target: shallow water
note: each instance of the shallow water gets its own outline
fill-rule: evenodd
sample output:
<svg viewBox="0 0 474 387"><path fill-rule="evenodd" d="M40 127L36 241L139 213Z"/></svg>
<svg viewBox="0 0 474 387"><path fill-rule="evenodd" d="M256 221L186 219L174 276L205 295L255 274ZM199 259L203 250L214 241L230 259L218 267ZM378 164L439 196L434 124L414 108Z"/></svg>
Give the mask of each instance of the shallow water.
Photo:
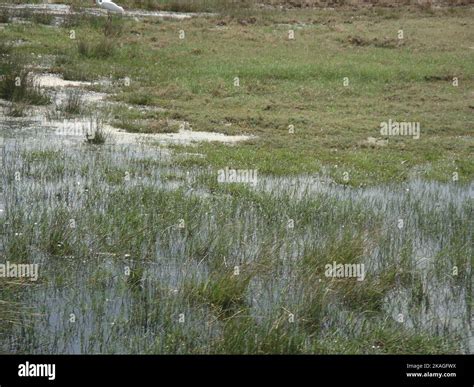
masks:
<svg viewBox="0 0 474 387"><path fill-rule="evenodd" d="M293 311L300 308L305 291L297 276L297 264L312 249L325 245L331 237L353 232L364 232L364 257L368 279L376 279L387 267L407 265L401 258L409 250L409 271L414 274L412 286L397 285L384 295L380 314L394 322L403 315L403 327L430 334L461 338L459 352L474 352L469 300L471 263L465 255L454 262L453 254L473 254L468 229L472 217L474 184L430 182L415 178L404 183L355 188L337 184L325 175L282 177L259 176L257 185L245 186L262 200L262 207L246 198L236 201L228 191L214 193L203 181L217 181L217 170L176 167L177 157L203 157L194 153L175 155L166 145L176 143L192 144L197 141L218 141L231 144L251 137L182 130L178 133L152 134L126 133L103 123L108 138L106 144L96 148L85 144L85 134L96 129L94 117L60 119L48 116L49 107L33 109L26 118L1 117L0 126L3 142L2 190L0 196L0 219L6 230L0 243L0 250L27 236L30 250L29 261L40 264L42 274L39 282L22 290L19 295L25 308L22 321L0 348L7 352L58 353L100 353L187 352L182 347L172 350L165 344L168 331L174 329L169 319L183 313L192 321L181 334L195 336L205 353L210 342L222 334L223 326L205 305L197 308L179 298L188 281L206 281L216 263L200 253L201 249L226 248L214 254L224 267L257 263L270 243L272 260L277 263L278 273L269 278L255 276L250 282L245 296L251 317L260 323L271 320L281 309ZM41 239L59 210L84 215L84 219L105 216L106 243L97 243L92 227L79 229L77 235L90 250L55 256L42 251ZM336 330L348 336L361 331L367 319L334 300L320 324L320 335L329 335ZM151 190L156 196L177 193L182 196L169 196L177 217L190 217L192 231L179 231L176 225L158 229L153 221L154 217L167 210L166 202L157 208L140 203ZM64 88L84 88L91 84L65 81L48 73L36 78L58 105L65 100ZM115 251L123 227L132 229L132 236L139 242L126 246L131 250ZM85 100L91 108L107 105L106 94L83 90ZM131 287L123 273L126 266L141 270L140 281ZM319 291L332 293L335 284L322 276L314 280ZM131 220L145 226L143 239L126 217L134 209L141 217ZM127 198L138 193L137 201L116 209L110 198ZM449 273L455 262L460 262L464 271L457 279ZM294 231L283 231L290 217L296 224ZM199 207L186 210L193 200L199 200ZM13 178L18 171L20 179Z"/></svg>
<svg viewBox="0 0 474 387"><path fill-rule="evenodd" d="M13 137L22 136L25 142L32 138L36 140L41 136L45 136L56 142L56 136L62 136L61 141L78 144L84 141L86 134L92 133L98 129L103 129L107 136L107 144L124 145L141 143L172 144L189 145L200 142L217 142L231 144L256 138L255 136L247 135L231 135L215 132L194 131L184 122L177 133L159 133L155 134L139 133L131 133L114 127L100 120L100 128L96 118L101 116L103 108L109 106L120 106L125 109L130 106L107 100L108 93L91 91L86 88L95 85L105 85L108 80L103 80L95 82L88 82L64 80L56 74L43 73L32 75L34 83L39 86L51 97L54 104L59 107L65 102L68 94L72 90L79 91L84 107L88 107L91 112L88 116L69 117L65 118L57 117L58 113L51 114L52 107L37 107L30 110L27 117L16 118L4 117L0 123L0 129L4 130L7 137L11 133ZM4 101L1 105L8 106L8 102ZM172 124L180 124L178 121ZM20 132L15 128L21 128ZM34 131L34 137L30 136Z"/></svg>
<svg viewBox="0 0 474 387"><path fill-rule="evenodd" d="M149 339L164 334L159 322L166 318L165 311L155 310L154 299L164 292L167 296L167 308L196 316L197 311L178 302L173 308L173 298L187 279L205 279L209 272L206 263L188 258L190 243L197 242L171 230L165 230L153 241L154 253L150 259L144 260L123 250L119 255L97 250L85 260L79 261L74 257L52 258L39 251L32 259L41 264L43 272L40 283L24 291L23 298L26 305L42 316L36 319L26 318L32 326L30 334L19 333L6 351L22 352L27 345L29 351L39 353L147 352ZM395 321L402 313L405 326L428 332L450 332L464 337L463 352L473 352L467 289L463 283L456 284L433 277L436 257L454 236L455 224L467 221L472 214L473 184L441 183L415 179L405 183L365 188L352 188L336 184L324 176L307 176L280 178L260 176L258 184L250 189L278 200L291 198L294 204L316 200L343 203L342 211L349 217L363 209L380 221L380 233L387 236L388 246L368 246L364 261L370 269L368 275L374 275L381 265L397 258L408 240L413 249L412 259L420 275L425 295L413 313L411 289L397 288L387 294L384 300L383 313ZM38 181L34 178L26 178L7 189L10 211L27 207L32 214L51 211L58 206L53 199L58 192L67 193L68 210L86 211L87 201L84 186L100 195L95 212L105 211L108 196L120 191L123 187L108 184L98 176L77 173L84 166L108 165L133 172L127 188L157 187L171 191L184 189L187 195L196 195L204 202L214 197L205 186L197 186L194 182L203 174L203 170L184 170L173 166L174 154L150 141L118 141L93 152L74 136L57 135L53 126L41 126L33 118L17 120L2 119L0 129L4 135L5 175L27 169L31 175L45 176ZM257 321L264 320L274 311L275 305L298 303L299 285L294 282L292 269L283 267L280 277L269 283L257 278L249 284L248 301L252 315ZM236 209L234 222L240 219L240 229L227 250L232 262L252 262L258 260L262 241L273 228L266 230L255 208L248 207L244 200ZM325 243L327 221L331 222L331 207L323 206L320 220L286 240L275 240L275 259L285 262L298 260L302 256L305 246ZM57 151L66 156L67 164L59 179L50 178L41 163L28 164L24 152ZM208 207L205 218L199 219L199 240L211 240L219 231L213 223L226 206L225 194L214 206ZM138 264L144 269L139 291L132 289L123 281L123 267ZM193 318L192 329L207 332L201 340L218 335L221 328L217 325L212 330L202 325L209 317ZM329 331L344 318L345 312L334 305L334 316L323 324L323 331ZM154 161L153 174L146 174L136 163ZM142 319L136 308L152 308L155 317ZM433 217L434 225L422 219L427 214ZM80 323L69 323L72 312ZM396 224L401 217L405 225L400 229ZM145 254L149 247L142 245L140 254ZM169 173L178 179L163 179ZM354 329L364 320L358 317ZM204 171L212 176L218 176L214 171ZM328 286L323 277L322 287Z"/></svg>

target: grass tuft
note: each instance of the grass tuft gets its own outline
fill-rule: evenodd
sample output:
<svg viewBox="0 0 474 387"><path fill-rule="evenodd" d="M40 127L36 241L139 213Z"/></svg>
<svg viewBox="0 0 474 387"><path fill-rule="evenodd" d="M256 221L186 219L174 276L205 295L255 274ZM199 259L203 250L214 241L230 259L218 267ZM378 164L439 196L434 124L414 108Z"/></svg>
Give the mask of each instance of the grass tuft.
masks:
<svg viewBox="0 0 474 387"><path fill-rule="evenodd" d="M46 105L50 103L50 98L40 90L38 86L34 84L33 80L21 59L17 57L10 57L4 65L5 73L0 81L0 98L13 102L21 102L34 105Z"/></svg>
<svg viewBox="0 0 474 387"><path fill-rule="evenodd" d="M86 58L103 59L108 58L113 56L116 49L117 42L113 40L107 38L103 38L97 42L91 42L84 40L79 40L77 46L78 53L82 56Z"/></svg>

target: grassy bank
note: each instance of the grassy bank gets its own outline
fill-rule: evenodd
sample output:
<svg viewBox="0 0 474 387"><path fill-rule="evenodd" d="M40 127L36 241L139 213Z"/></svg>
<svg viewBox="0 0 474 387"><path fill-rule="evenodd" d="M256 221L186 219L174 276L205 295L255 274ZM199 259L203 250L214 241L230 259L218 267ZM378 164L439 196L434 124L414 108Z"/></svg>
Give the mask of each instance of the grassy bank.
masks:
<svg viewBox="0 0 474 387"><path fill-rule="evenodd" d="M116 87L113 99L121 102L165 108L166 112L148 114L149 126L165 117L188 121L193 130L256 135L255 140L233 147L206 144L198 147L198 151L206 154L206 163L216 167L231 165L237 168L256 168L264 173L282 175L325 171L340 182L345 171L350 175L349 184L355 185L405 179L414 174L447 182L458 171L461 181L469 181L473 175L472 150L472 110L470 95L473 83L473 66L472 33L469 28L472 10L443 10L432 13L391 10L266 12L243 20L226 17L212 17L162 23L156 21L138 22L117 19L107 22L88 17L58 30L42 25L10 25L5 29L10 38L26 40L18 50L41 55L56 55L56 65L52 68L69 79L88 80L110 77L120 86L120 79L130 78L130 87ZM380 124L389 120L420 123L420 137L384 136L380 134ZM133 110L118 112L114 119L124 125L137 117ZM76 40L68 39L71 28L75 30ZM295 32L295 40L289 40L289 29ZM403 30L403 39L398 39L399 30ZM458 86L453 86L453 78L458 78ZM184 31L184 39L180 39L179 31Z"/></svg>

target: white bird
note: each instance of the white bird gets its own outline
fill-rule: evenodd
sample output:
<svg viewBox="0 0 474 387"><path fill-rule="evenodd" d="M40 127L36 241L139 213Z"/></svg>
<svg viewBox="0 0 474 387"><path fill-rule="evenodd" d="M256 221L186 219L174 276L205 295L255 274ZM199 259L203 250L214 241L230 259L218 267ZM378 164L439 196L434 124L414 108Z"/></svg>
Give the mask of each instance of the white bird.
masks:
<svg viewBox="0 0 474 387"><path fill-rule="evenodd" d="M96 0L96 4L101 7L106 9L109 11L117 12L122 13L124 12L124 9L120 6L111 1L105 0Z"/></svg>

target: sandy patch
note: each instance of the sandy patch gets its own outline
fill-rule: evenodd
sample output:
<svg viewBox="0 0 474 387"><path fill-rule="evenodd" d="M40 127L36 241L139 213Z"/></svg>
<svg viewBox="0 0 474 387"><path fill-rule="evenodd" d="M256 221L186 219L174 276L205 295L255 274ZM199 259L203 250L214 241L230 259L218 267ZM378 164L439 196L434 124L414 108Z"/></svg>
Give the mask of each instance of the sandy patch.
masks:
<svg viewBox="0 0 474 387"><path fill-rule="evenodd" d="M255 136L241 135L227 135L220 133L196 131L182 130L176 133L141 134L134 133L130 133L110 127L108 129L112 138L118 143L127 143L144 141L151 141L166 144L182 144L187 145L198 142L217 142L231 144L252 139Z"/></svg>
<svg viewBox="0 0 474 387"><path fill-rule="evenodd" d="M131 133L114 127L108 124L102 123L99 128L105 133L107 139L106 143L120 145L147 143L150 144L179 144L188 145L199 142L217 142L231 144L247 140L254 138L254 136L246 136L244 135L232 136L219 133L182 130L176 133ZM84 141L86 134L95 132L97 129L97 123L94 119L88 118L73 118L75 119L53 120L43 124L54 130L55 134L59 136L64 136L71 140Z"/></svg>
<svg viewBox="0 0 474 387"><path fill-rule="evenodd" d="M10 5L6 4L1 7L14 10L29 10L33 12L38 12L45 13L57 16L65 16L69 14L73 14L84 13L97 16L102 16L107 15L107 11L98 7L92 8L82 8L80 12L73 10L70 6L62 4L28 4ZM188 19L195 16L207 16L213 14L199 13L191 13L171 12L161 11L157 12L138 10L129 10L125 9L123 16L140 18L147 17L163 19L172 19L181 20Z"/></svg>
<svg viewBox="0 0 474 387"><path fill-rule="evenodd" d="M38 74L34 76L34 83L40 87L47 88L52 88L75 87L82 87L91 86L92 84L91 82L79 81L63 80L60 76L53 74Z"/></svg>
<svg viewBox="0 0 474 387"><path fill-rule="evenodd" d="M364 145L367 145L373 147L380 147L387 146L388 144L388 140L380 139L378 139L374 137L366 137L368 138L364 141Z"/></svg>

